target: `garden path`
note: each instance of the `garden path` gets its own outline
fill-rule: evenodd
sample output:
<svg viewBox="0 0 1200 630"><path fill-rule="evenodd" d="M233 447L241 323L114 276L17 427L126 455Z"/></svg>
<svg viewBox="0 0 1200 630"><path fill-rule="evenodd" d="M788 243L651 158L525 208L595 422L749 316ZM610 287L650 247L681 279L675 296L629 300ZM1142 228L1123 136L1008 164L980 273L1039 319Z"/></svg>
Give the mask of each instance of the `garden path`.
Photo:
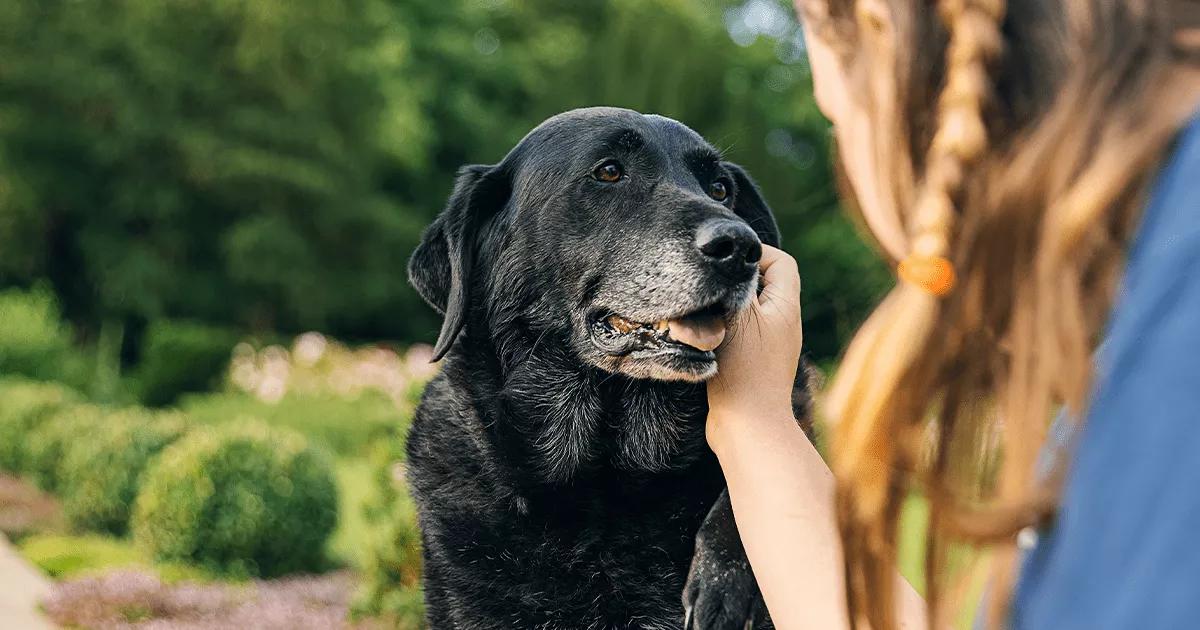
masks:
<svg viewBox="0 0 1200 630"><path fill-rule="evenodd" d="M51 590L51 582L47 577L26 562L6 538L0 533L0 619L4 620L4 627L16 630L52 630L56 627L40 612L39 603Z"/></svg>

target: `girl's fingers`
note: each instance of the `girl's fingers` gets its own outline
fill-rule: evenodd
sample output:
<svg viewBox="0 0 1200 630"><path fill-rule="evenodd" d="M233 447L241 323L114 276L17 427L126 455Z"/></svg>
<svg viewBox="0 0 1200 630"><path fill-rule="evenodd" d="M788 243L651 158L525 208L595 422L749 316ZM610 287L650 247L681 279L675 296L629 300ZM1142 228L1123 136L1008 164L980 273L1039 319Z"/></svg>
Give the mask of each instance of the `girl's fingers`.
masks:
<svg viewBox="0 0 1200 630"><path fill-rule="evenodd" d="M801 287L797 263L792 257L782 250L766 245L762 245L763 253L760 263L760 271L762 275L763 285L762 300L783 298L790 301L798 299Z"/></svg>

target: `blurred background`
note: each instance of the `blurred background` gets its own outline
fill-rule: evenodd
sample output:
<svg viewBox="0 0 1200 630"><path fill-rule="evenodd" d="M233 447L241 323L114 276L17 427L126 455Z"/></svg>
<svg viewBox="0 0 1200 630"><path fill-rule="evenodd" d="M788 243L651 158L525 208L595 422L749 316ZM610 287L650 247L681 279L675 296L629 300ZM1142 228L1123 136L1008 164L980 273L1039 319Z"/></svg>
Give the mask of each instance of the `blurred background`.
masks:
<svg viewBox="0 0 1200 630"><path fill-rule="evenodd" d="M5 0L0 9L0 470L0 526L14 545L10 560L37 568L19 579L39 581L30 624L226 627L248 619L269 620L267 627L420 626L419 557L410 507L403 493L402 437L416 394L432 372L426 361L439 321L406 283L404 265L423 227L439 212L460 164L496 162L533 126L554 113L581 106L613 105L674 117L695 129L749 170L765 191L805 280L806 349L818 363L829 363L890 278L839 212L826 123L814 105L801 35L789 2L764 0ZM317 552L297 559L277 549L279 540ZM287 486L305 474L313 479L302 491Z"/></svg>

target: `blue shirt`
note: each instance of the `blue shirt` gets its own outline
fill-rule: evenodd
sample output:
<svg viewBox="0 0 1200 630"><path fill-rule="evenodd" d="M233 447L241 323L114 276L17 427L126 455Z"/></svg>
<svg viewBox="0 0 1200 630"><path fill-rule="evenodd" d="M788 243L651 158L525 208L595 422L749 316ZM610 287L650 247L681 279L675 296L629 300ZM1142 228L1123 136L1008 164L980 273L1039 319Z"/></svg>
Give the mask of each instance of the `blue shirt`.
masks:
<svg viewBox="0 0 1200 630"><path fill-rule="evenodd" d="M1175 150L1159 176L1128 257L1121 293L1111 316L1107 338L1098 356L1094 393L1084 425L1072 445L1071 463L1057 519L1027 558L1016 591L1012 612L1013 627L1018 630L1200 629L1200 120L1198 116L1177 140Z"/></svg>

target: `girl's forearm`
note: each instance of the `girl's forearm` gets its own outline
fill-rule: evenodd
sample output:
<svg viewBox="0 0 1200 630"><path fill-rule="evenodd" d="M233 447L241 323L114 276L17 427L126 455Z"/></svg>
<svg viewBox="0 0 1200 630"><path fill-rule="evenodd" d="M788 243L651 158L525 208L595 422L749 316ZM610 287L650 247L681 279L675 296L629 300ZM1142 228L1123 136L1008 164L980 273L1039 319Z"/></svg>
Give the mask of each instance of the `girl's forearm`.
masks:
<svg viewBox="0 0 1200 630"><path fill-rule="evenodd" d="M789 414L776 420L727 418L715 424L728 429L709 439L724 471L740 536L774 622L782 630L792 630L848 628L841 549L834 510L834 480L829 468ZM901 628L925 628L925 603L900 576L898 616Z"/></svg>

